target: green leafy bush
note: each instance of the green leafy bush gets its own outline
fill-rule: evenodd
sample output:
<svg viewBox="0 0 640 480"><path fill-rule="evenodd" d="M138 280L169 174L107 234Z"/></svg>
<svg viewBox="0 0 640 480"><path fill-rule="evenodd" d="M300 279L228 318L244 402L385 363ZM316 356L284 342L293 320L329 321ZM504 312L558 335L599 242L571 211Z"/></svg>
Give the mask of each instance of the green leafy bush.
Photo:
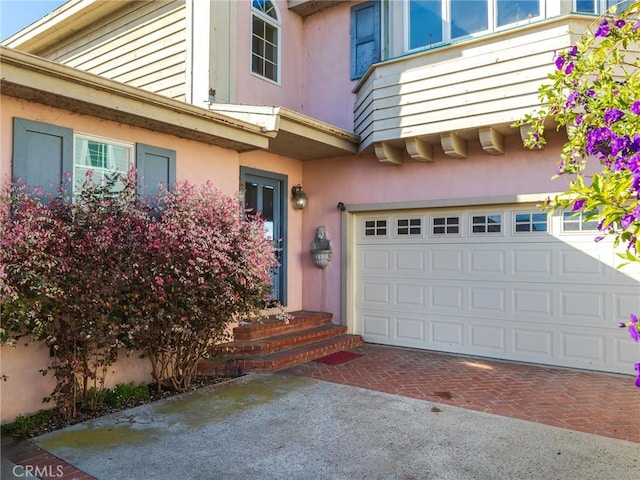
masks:
<svg viewBox="0 0 640 480"><path fill-rule="evenodd" d="M125 406L131 402L136 403L149 400L150 398L149 390L147 384L141 383L130 382L118 384L112 389L105 389L102 395L102 401L104 404L118 408Z"/></svg>

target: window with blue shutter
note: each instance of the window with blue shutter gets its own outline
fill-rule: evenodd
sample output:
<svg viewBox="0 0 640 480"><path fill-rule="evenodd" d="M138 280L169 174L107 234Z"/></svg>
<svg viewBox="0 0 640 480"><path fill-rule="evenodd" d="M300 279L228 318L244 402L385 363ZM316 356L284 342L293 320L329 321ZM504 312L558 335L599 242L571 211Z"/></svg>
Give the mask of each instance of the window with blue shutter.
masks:
<svg viewBox="0 0 640 480"><path fill-rule="evenodd" d="M74 134L73 130L66 128L14 117L13 154L12 174L15 179L32 186L41 186L46 193L56 193L64 176L73 174L77 177L75 182L67 181L65 185L67 189L66 193L71 197L73 185L80 189L87 169L94 169L94 180L101 181L114 173L125 174L133 158L128 152L133 150L133 145L108 139L81 134ZM140 187L137 192L141 195L155 195L160 184L168 188L176 183L176 151L143 144L135 144L135 159Z"/></svg>
<svg viewBox="0 0 640 480"><path fill-rule="evenodd" d="M351 79L354 80L362 77L370 65L380 61L380 3L376 1L362 3L351 8Z"/></svg>

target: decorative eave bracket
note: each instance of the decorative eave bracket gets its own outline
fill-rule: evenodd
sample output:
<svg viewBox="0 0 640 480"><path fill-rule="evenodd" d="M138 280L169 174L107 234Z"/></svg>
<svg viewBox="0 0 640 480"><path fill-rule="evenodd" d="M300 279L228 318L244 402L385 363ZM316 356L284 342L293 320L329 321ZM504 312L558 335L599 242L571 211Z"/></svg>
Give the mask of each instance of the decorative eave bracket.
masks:
<svg viewBox="0 0 640 480"><path fill-rule="evenodd" d="M403 165L403 149L397 147L388 143L384 142L376 143L375 142L374 147L376 156L381 163L391 165Z"/></svg>
<svg viewBox="0 0 640 480"><path fill-rule="evenodd" d="M433 146L421 140L416 138L412 139L406 139L406 148L411 158L417 161L424 162L434 162L433 150Z"/></svg>
<svg viewBox="0 0 640 480"><path fill-rule="evenodd" d="M441 134L441 144L445 154L453 158L462 159L467 158L467 141L461 137L459 137L456 133L450 132L451 133Z"/></svg>
<svg viewBox="0 0 640 480"><path fill-rule="evenodd" d="M495 155L504 154L504 139L503 135L496 130L490 127L487 127L479 129L479 139L483 149L485 152Z"/></svg>

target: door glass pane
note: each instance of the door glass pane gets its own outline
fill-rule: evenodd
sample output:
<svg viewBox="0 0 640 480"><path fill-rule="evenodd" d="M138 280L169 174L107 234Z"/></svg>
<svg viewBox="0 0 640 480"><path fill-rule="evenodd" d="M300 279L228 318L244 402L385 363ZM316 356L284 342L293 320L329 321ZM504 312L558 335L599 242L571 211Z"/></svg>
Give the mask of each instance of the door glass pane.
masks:
<svg viewBox="0 0 640 480"><path fill-rule="evenodd" d="M486 0L451 0L451 38L456 38L466 36L478 32L484 31L488 29L488 4Z"/></svg>
<svg viewBox="0 0 640 480"><path fill-rule="evenodd" d="M248 215L255 215L258 210L258 199L257 197L258 193L258 189L257 184L250 182L245 182L245 210Z"/></svg>
<svg viewBox="0 0 640 480"><path fill-rule="evenodd" d="M409 37L409 48L412 49L440 43L443 41L442 28L442 0L411 0L409 6L410 30Z"/></svg>
<svg viewBox="0 0 640 480"><path fill-rule="evenodd" d="M274 219L275 215L274 202L274 188L271 186L263 186L262 193L263 200L262 211L262 215L265 222L265 231L267 236L272 239L274 238Z"/></svg>

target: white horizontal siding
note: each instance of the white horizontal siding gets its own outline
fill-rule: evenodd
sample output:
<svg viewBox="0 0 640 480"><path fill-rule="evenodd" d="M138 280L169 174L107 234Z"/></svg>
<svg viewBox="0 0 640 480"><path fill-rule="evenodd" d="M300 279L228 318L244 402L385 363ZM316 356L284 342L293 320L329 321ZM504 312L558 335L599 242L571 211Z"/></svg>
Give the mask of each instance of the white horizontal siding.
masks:
<svg viewBox="0 0 640 480"><path fill-rule="evenodd" d="M544 22L513 31L413 55L379 64L358 88L354 119L354 130L361 136L363 149L374 142L399 140L500 124L506 126L539 106L538 91L540 85L548 81L548 74L554 70L554 52L567 48L579 37L570 31L584 31L586 20L565 17Z"/></svg>
<svg viewBox="0 0 640 480"><path fill-rule="evenodd" d="M63 43L46 53L46 58L140 88L181 100L185 99L186 44L186 9L184 0L139 2L129 3L99 25L81 30L72 35Z"/></svg>

